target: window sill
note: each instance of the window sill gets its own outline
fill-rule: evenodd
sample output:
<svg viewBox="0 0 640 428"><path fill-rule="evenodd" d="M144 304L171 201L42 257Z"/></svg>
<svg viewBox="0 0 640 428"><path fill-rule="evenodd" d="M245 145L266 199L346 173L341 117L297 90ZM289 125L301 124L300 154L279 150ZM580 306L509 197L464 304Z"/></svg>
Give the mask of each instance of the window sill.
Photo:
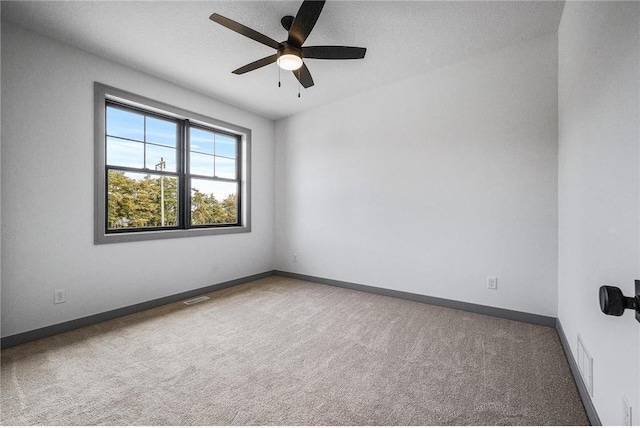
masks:
<svg viewBox="0 0 640 428"><path fill-rule="evenodd" d="M95 234L94 241L94 245L154 240L164 239L181 238L204 236L221 235L243 233L247 233L251 232L250 226L228 226L230 227L210 228L204 228L164 230L126 232L105 234L105 233Z"/></svg>

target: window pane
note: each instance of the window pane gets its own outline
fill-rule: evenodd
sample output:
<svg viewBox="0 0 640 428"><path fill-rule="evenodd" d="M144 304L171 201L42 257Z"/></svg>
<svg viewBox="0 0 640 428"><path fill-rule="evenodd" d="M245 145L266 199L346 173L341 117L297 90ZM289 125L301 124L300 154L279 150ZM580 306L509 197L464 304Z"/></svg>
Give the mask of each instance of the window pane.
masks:
<svg viewBox="0 0 640 428"><path fill-rule="evenodd" d="M154 174L143 174L109 170L107 180L108 191L107 196L107 221L109 230L114 230L128 228L137 228L169 226L173 227L177 225L178 211L178 177L170 177Z"/></svg>
<svg viewBox="0 0 640 428"><path fill-rule="evenodd" d="M159 119L151 116L147 116L146 125L146 141L149 142L165 145L172 147L176 147L177 127L176 123L166 120Z"/></svg>
<svg viewBox="0 0 640 428"><path fill-rule="evenodd" d="M106 156L108 165L138 168L144 168L144 143L137 142L109 137L107 137L107 141Z"/></svg>
<svg viewBox="0 0 640 428"><path fill-rule="evenodd" d="M216 156L215 159L215 173L216 177L225 178L236 179L236 161L233 159L224 158Z"/></svg>
<svg viewBox="0 0 640 428"><path fill-rule="evenodd" d="M190 174L210 176L213 177L214 173L214 156L195 153L191 152L190 157Z"/></svg>
<svg viewBox="0 0 640 428"><path fill-rule="evenodd" d="M162 146L147 144L146 147L147 152L146 155L146 167L150 169L176 172L176 148L169 148ZM160 166L161 161L164 161L164 167Z"/></svg>
<svg viewBox="0 0 640 428"><path fill-rule="evenodd" d="M220 182L213 180L191 179L191 225L220 224L235 224L238 222L237 217L237 183Z"/></svg>
<svg viewBox="0 0 640 428"><path fill-rule="evenodd" d="M204 153L214 154L214 133L196 128L190 127L190 150L199 152Z"/></svg>
<svg viewBox="0 0 640 428"><path fill-rule="evenodd" d="M236 158L236 138L234 137L223 134L216 134L215 139L215 155L222 156L232 158Z"/></svg>
<svg viewBox="0 0 640 428"><path fill-rule="evenodd" d="M108 106L106 110L106 129L107 135L136 140L144 141L144 115L133 112L120 109Z"/></svg>

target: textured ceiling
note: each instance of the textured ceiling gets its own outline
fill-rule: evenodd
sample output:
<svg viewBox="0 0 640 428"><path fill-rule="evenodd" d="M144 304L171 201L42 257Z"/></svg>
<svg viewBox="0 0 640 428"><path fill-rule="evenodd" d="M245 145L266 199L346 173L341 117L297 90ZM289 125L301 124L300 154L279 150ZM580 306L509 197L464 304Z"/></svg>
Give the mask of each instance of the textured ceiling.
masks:
<svg viewBox="0 0 640 428"><path fill-rule="evenodd" d="M301 91L301 98L297 98L298 82L290 72L282 72L282 87L278 89L278 67L274 64L240 76L231 74L233 69L276 52L270 48L239 35L209 20L209 16L215 12L248 26L278 41L286 40L286 32L279 23L282 16L296 14L302 1L42 1L4 1L1 6L2 19L167 80L273 119L277 119L437 68L528 39L557 31L564 3L560 1L467 1L328 1L305 46L320 45L343 45L367 47L365 59L344 61L306 60L316 85Z"/></svg>

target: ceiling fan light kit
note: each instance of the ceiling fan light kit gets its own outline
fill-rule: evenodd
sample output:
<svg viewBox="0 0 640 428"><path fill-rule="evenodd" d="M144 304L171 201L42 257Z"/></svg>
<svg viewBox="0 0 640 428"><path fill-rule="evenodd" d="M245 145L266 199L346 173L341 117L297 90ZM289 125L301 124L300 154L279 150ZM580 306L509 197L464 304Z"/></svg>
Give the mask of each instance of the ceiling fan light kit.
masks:
<svg viewBox="0 0 640 428"><path fill-rule="evenodd" d="M333 60L362 59L366 53L366 48L343 46L321 46L301 47L314 27L326 1L304 0L295 17L287 15L281 19L281 24L288 33L288 40L281 42L277 42L269 37L239 23L215 13L210 16L211 20L223 26L244 36L277 50L277 53L250 63L233 71L234 74L243 74L276 62L281 69L293 72L296 78L305 89L314 85L313 79L303 59L329 59Z"/></svg>
<svg viewBox="0 0 640 428"><path fill-rule="evenodd" d="M291 71L299 69L303 64L301 50L286 46L279 52L277 60L277 64L280 68L284 70Z"/></svg>

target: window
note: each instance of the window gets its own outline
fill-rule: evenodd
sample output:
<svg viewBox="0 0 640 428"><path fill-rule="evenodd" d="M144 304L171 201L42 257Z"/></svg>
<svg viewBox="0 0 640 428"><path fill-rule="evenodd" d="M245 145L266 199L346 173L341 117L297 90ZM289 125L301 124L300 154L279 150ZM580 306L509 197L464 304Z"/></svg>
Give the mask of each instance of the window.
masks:
<svg viewBox="0 0 640 428"><path fill-rule="evenodd" d="M250 232L249 189L250 130L97 83L95 87L95 136L96 188L95 243L100 244L106 243L245 232Z"/></svg>

